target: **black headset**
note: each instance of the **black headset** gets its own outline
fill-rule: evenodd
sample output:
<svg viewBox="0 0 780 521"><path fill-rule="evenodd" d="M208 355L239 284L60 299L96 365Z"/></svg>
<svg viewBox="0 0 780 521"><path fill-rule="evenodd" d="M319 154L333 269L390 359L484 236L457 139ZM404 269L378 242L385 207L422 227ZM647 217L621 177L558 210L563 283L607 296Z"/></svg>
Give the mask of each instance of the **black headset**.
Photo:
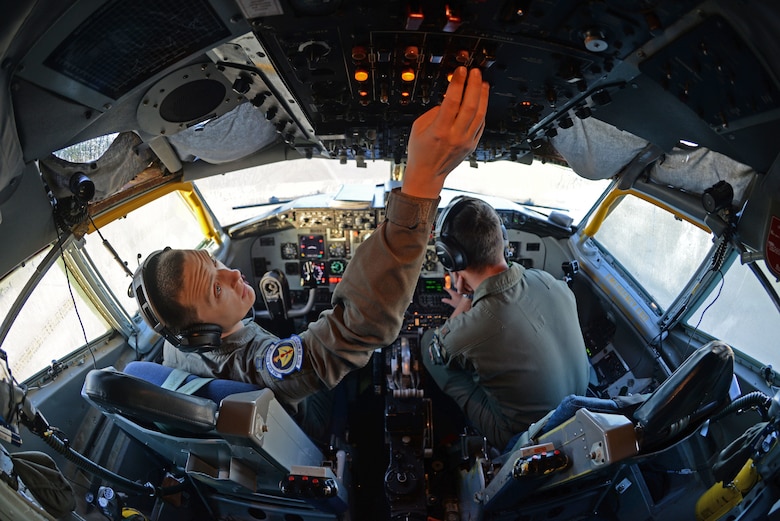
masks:
<svg viewBox="0 0 780 521"><path fill-rule="evenodd" d="M461 271L468 267L468 259L465 251L459 242L452 234L452 228L455 217L474 201L482 201L473 197L463 196L454 197L446 208L442 211L437 220L435 231L435 250L440 263L447 271ZM502 221L501 226L504 248L504 254L506 259L508 254L508 232Z"/></svg>
<svg viewBox="0 0 780 521"><path fill-rule="evenodd" d="M175 347L184 352L206 352L218 348L221 344L222 328L215 324L195 324L179 332L175 333L160 320L156 307L148 297L149 293L144 279L150 262L156 256L170 248L152 252L135 272L128 294L135 297L139 307L139 313L149 326Z"/></svg>

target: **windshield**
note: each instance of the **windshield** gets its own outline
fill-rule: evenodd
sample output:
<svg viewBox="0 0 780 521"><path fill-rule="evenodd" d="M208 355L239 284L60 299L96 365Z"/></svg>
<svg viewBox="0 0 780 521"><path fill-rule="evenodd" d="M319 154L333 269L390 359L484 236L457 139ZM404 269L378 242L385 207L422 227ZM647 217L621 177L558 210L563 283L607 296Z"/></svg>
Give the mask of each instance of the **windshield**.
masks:
<svg viewBox="0 0 780 521"><path fill-rule="evenodd" d="M367 162L365 168L357 168L354 164L342 165L335 161L320 159L301 159L251 168L196 181L197 187L204 195L211 209L224 226L262 214L262 206L283 202L302 196L325 193L336 193L344 185L363 185L367 189L390 180L391 163L385 161ZM538 211L547 214L552 210L565 211L577 224L609 185L609 180L589 180L578 176L568 168L538 161L528 165L504 161L487 163L477 163L477 169L465 161L449 175L445 184L446 188L473 192L484 195L500 197L516 202L535 206Z"/></svg>

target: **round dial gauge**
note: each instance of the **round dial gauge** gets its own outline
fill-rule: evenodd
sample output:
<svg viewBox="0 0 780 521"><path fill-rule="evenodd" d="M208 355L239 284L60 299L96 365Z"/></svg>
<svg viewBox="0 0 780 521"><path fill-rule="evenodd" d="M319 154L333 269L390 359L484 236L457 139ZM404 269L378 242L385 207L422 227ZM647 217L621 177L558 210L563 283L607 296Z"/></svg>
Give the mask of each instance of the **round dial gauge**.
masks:
<svg viewBox="0 0 780 521"><path fill-rule="evenodd" d="M346 248L344 242L338 242L336 243L330 243L328 246L329 258L342 258L346 256Z"/></svg>
<svg viewBox="0 0 780 521"><path fill-rule="evenodd" d="M281 244L281 254L283 259L288 260L297 258L297 246L295 243L287 242Z"/></svg>
<svg viewBox="0 0 780 521"><path fill-rule="evenodd" d="M331 260L329 267L330 274L338 276L343 274L346 268L346 261L340 260Z"/></svg>

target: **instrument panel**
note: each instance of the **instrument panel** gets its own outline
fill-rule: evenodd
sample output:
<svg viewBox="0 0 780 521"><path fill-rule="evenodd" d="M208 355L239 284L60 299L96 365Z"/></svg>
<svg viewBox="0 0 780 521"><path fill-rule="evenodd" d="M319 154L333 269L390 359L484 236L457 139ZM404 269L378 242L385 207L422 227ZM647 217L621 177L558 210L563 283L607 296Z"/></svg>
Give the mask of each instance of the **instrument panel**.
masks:
<svg viewBox="0 0 780 521"><path fill-rule="evenodd" d="M303 293L310 288L318 288L318 302L329 302L331 293L342 277L352 256L360 244L367 239L384 217L384 209L346 210L323 208L307 208L299 210L289 210L273 217L277 221L283 221L284 229L269 233L265 233L255 238L250 249L252 272L255 288L265 272L274 269L279 269L285 274L292 292L294 302L307 299ZM258 296L257 304L262 307L262 302Z"/></svg>
<svg viewBox="0 0 780 521"><path fill-rule="evenodd" d="M256 310L266 309L259 288L260 280L267 271L278 269L285 275L290 288L291 306L300 309L310 299L310 293L314 288L314 307L293 326L296 331L302 329L322 311L330 307L333 293L361 244L373 234L385 217L384 208L353 208L305 207L281 209L231 233L234 238L248 239L250 243L251 270L242 270L257 291ZM592 368L591 389L601 397L643 392L653 386L653 377L635 364L639 354L632 350L633 341L616 334L616 324L604 315L585 313L583 329L588 355ZM566 240L572 230L552 222L543 215L521 209L500 208L496 211L507 229L506 258L529 268L536 268L558 273L561 268L561 242ZM450 287L450 274L444 269L435 252L434 235L432 230L411 302L405 313L400 336L416 343L426 330L442 325L452 312L452 307L441 301L449 296L446 289ZM582 284L578 284L575 293L583 306L589 307L590 291Z"/></svg>
<svg viewBox="0 0 780 521"><path fill-rule="evenodd" d="M284 273L289 283L293 304L305 302L310 288L317 289L316 304L328 305L333 291L341 279L357 249L374 231L385 217L383 208L354 209L305 208L282 211L260 223L253 224L254 234L250 249L251 273L244 273L257 290L261 278L268 270L278 269ZM420 279L405 321L404 330L411 331L440 324L449 315L451 308L440 300L448 295L444 289L449 286L449 276L437 259L432 236L421 267ZM528 219L525 215L515 211L501 210L499 214L508 226L508 258L527 267L545 267L546 248L542 235L511 227L526 227L540 233L543 225ZM258 290L256 307L262 310L263 304Z"/></svg>

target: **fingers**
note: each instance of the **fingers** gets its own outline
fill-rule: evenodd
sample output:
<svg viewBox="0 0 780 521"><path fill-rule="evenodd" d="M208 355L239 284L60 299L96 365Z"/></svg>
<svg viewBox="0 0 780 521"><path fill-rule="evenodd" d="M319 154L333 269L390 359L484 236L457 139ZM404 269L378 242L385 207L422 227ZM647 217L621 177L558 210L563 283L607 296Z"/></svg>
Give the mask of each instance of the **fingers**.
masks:
<svg viewBox="0 0 780 521"><path fill-rule="evenodd" d="M451 81L447 89L438 117L443 121L440 122L448 127L452 126L455 131L471 137L481 136L483 122L486 114L489 91L489 85L482 81L481 71L477 68L469 70L461 66L454 71Z"/></svg>
<svg viewBox="0 0 780 521"><path fill-rule="evenodd" d="M466 86L462 100L460 109L458 113L453 126L456 131L461 132L465 135L477 140L482 134L487 108L489 93L489 86L486 82L482 81L481 71L478 69L472 69L469 73L469 80Z"/></svg>
<svg viewBox="0 0 780 521"><path fill-rule="evenodd" d="M453 74L440 107L439 118L443 120L442 123L448 126L454 122L459 112L464 93L464 87L466 83L467 71L465 67L461 66L456 68Z"/></svg>

